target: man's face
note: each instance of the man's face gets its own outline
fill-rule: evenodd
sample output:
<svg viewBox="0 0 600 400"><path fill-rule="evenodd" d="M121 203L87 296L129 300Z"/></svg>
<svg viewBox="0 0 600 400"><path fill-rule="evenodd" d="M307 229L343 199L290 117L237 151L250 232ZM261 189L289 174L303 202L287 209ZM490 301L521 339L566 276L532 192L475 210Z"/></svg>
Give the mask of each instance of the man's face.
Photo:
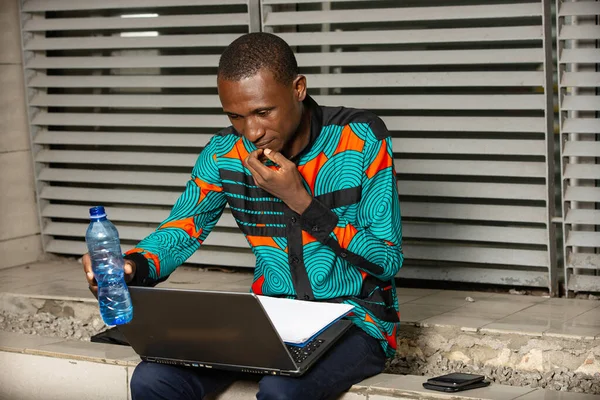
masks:
<svg viewBox="0 0 600 400"><path fill-rule="evenodd" d="M306 95L305 77L300 76L287 86L276 80L271 72L262 68L255 76L235 81L218 78L218 93L224 110L236 131L255 144L257 148L262 149L266 148L286 154L300 124L303 110L302 103Z"/></svg>

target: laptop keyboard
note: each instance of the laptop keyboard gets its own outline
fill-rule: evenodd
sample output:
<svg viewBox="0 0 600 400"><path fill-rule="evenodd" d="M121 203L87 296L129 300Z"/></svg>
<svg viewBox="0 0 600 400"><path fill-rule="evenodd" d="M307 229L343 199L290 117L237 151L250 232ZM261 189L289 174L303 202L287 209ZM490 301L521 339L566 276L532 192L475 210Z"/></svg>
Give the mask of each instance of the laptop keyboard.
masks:
<svg viewBox="0 0 600 400"><path fill-rule="evenodd" d="M314 339L307 344L303 347L299 347L290 345L287 345L287 347L294 360L297 364L300 364L318 348L324 343L324 339Z"/></svg>

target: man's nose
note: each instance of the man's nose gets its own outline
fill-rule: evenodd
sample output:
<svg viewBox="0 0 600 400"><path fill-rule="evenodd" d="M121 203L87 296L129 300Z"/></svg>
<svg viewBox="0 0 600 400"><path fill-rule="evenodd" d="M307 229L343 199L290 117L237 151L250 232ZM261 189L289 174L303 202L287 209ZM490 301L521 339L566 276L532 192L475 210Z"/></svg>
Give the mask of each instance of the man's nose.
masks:
<svg viewBox="0 0 600 400"><path fill-rule="evenodd" d="M246 122L244 136L249 140L254 143L260 140L265 134L265 130L262 125L253 119L249 118Z"/></svg>

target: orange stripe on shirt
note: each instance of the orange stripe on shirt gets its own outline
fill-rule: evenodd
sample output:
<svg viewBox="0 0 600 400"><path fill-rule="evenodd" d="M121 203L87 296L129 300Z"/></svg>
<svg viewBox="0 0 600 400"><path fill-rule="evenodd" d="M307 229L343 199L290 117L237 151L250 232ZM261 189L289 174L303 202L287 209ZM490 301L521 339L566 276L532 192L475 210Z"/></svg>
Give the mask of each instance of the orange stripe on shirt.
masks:
<svg viewBox="0 0 600 400"><path fill-rule="evenodd" d="M314 188L317 176L321 168L328 160L327 156L323 153L321 153L313 159L304 165L298 166L298 170L304 178L308 184L312 193L314 193Z"/></svg>
<svg viewBox="0 0 600 400"><path fill-rule="evenodd" d="M343 129L341 134L341 138L338 144L337 148L333 154L334 155L347 150L352 150L362 152L364 145L364 140L357 136L348 124Z"/></svg>
<svg viewBox="0 0 600 400"><path fill-rule="evenodd" d="M197 204L201 203L209 192L220 192L224 189L222 187L212 184L206 182L197 177L194 180L195 184L200 188L200 197Z"/></svg>
<svg viewBox="0 0 600 400"><path fill-rule="evenodd" d="M277 248L280 248L278 244L274 241L272 237L260 236L254 236L248 235L246 237L252 247L265 246Z"/></svg>
<svg viewBox="0 0 600 400"><path fill-rule="evenodd" d="M318 240L307 232L303 230L302 233L302 241L303 245L305 245L316 241Z"/></svg>
<svg viewBox="0 0 600 400"><path fill-rule="evenodd" d="M194 217L191 217L180 220L177 220L168 222L162 225L159 229L170 228L176 228L184 230L190 237L194 238L198 238L202 233L202 229L198 230L194 221Z"/></svg>
<svg viewBox="0 0 600 400"><path fill-rule="evenodd" d="M339 243L342 248L347 249L350 243L354 237L357 233L357 229L350 224L348 224L344 227L334 227L333 231L337 238Z"/></svg>
<svg viewBox="0 0 600 400"><path fill-rule="evenodd" d="M366 170L366 174L369 179L376 175L380 171L387 168L392 166L392 159L387 151L387 146L384 140L381 145L380 149L375 159Z"/></svg>
<svg viewBox="0 0 600 400"><path fill-rule="evenodd" d="M226 154L221 157L228 158L238 159L242 161L243 161L247 158L249 154L243 143L243 139L241 138L237 140L233 148Z"/></svg>

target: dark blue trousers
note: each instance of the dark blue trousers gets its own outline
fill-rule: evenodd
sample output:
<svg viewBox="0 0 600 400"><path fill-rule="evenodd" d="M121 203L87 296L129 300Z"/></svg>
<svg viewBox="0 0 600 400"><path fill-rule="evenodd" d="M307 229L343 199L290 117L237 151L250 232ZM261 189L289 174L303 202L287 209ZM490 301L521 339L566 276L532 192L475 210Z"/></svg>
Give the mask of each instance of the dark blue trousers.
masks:
<svg viewBox="0 0 600 400"><path fill-rule="evenodd" d="M385 354L378 341L357 327L353 327L316 363L302 377L265 376L261 377L215 370L179 367L153 363L142 362L136 367L131 380L132 400L152 400L156 399L173 400L179 399L200 400L209 394L221 391L236 380L260 379L257 400L306 400L333 399L345 392L354 384L383 371L386 359Z"/></svg>

